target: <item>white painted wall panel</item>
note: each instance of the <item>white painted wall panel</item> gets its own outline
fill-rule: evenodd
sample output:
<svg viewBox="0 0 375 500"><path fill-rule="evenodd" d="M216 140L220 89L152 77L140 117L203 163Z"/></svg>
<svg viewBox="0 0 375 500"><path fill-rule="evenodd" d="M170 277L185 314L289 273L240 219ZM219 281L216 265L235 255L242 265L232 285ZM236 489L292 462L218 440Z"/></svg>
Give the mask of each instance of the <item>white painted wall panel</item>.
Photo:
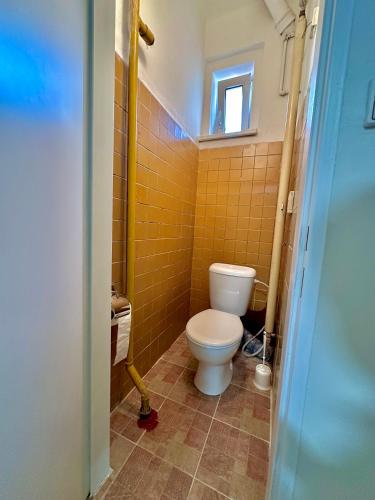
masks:
<svg viewBox="0 0 375 500"><path fill-rule="evenodd" d="M88 493L88 430L85 366L86 353L85 312L86 277L85 272L85 189L84 72L86 61L86 33L87 9L85 1L5 0L0 3L0 202L0 497L9 500L82 500Z"/></svg>

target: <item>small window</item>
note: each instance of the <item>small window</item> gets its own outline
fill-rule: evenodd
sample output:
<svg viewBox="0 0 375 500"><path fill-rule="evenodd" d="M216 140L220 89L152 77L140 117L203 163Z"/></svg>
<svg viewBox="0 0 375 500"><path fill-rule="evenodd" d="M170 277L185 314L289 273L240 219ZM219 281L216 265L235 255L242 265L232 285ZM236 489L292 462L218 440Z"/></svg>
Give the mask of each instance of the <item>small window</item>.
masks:
<svg viewBox="0 0 375 500"><path fill-rule="evenodd" d="M229 134L243 131L249 128L250 124L250 113L251 99L252 77L248 74L218 81L217 88L217 105L215 117L213 133L220 134Z"/></svg>
<svg viewBox="0 0 375 500"><path fill-rule="evenodd" d="M230 87L225 89L224 103L225 103L224 114L224 133L230 133L237 132L242 130L242 117L243 95L243 86L236 86L234 87Z"/></svg>

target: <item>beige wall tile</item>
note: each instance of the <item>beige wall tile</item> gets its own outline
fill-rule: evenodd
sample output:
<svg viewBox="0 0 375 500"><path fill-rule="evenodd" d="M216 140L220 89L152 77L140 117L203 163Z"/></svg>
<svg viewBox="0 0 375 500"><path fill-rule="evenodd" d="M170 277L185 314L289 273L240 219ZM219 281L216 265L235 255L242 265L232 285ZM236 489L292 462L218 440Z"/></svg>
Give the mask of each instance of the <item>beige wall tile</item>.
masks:
<svg viewBox="0 0 375 500"><path fill-rule="evenodd" d="M255 145L255 154L256 156L261 155L268 155L268 143L259 143Z"/></svg>
<svg viewBox="0 0 375 500"><path fill-rule="evenodd" d="M255 267L261 279L268 279L271 255L273 229L275 217L276 192L278 184L280 157L282 143L249 144L239 148L217 148L210 150L200 150L199 155L199 171L197 183L197 203L195 223L195 234L192 269L193 283L191 292L190 313L193 314L209 306L208 288L208 267L215 260ZM265 301L264 293L256 293L255 304L258 309L264 307ZM218 173L216 170L218 158Z"/></svg>
<svg viewBox="0 0 375 500"><path fill-rule="evenodd" d="M142 376L184 329L189 314L195 211L197 198L197 222L205 213L205 207L208 202L215 209L219 167L219 159L214 157L199 162L199 190L197 190L198 158L198 147L186 136L143 84L139 81L138 120L138 144L136 230L135 301L133 305L135 346L135 363ZM125 214L126 180L125 176L127 108L126 101L126 81L127 67L116 53L115 109L113 227L112 282L121 289L125 267L124 218ZM123 363L111 368L111 407L115 406L126 394L132 386ZM209 243L213 242L214 226L211 232L203 231L204 236L210 235Z"/></svg>
<svg viewBox="0 0 375 500"><path fill-rule="evenodd" d="M274 359L274 377L273 379L274 393L275 397L278 391L279 375L283 337L287 307L290 276L290 269L294 251L294 233L296 213L286 215L282 255L278 297L279 296L276 320L276 349ZM303 155L303 151L301 147L304 141L304 137L295 140L292 165L288 191L300 189L300 178L299 173L301 169ZM269 156L268 166L280 168L281 150L279 145L279 150L276 155ZM267 172L271 169L267 167ZM272 180L276 180L273 176Z"/></svg>
<svg viewBox="0 0 375 500"><path fill-rule="evenodd" d="M255 267L259 279L268 281L272 246L273 228L275 216L282 146L281 141L201 150L181 133L181 129L143 84L139 81L138 124L138 145L136 229L136 293L134 309L136 348L136 365L143 375L184 328L189 315L209 307L208 284L208 267L214 261L222 261ZM124 230L126 187L127 67L116 53L115 66L115 123L113 177L114 196L113 205L113 284L121 288L125 269ZM125 395L132 386L124 365L112 367L111 406L115 406ZM263 292L257 292L255 299L256 308L264 307L266 298ZM285 253L282 283L292 258L288 257ZM294 225L290 222L287 231L289 239ZM292 175L291 184L296 181L296 170Z"/></svg>

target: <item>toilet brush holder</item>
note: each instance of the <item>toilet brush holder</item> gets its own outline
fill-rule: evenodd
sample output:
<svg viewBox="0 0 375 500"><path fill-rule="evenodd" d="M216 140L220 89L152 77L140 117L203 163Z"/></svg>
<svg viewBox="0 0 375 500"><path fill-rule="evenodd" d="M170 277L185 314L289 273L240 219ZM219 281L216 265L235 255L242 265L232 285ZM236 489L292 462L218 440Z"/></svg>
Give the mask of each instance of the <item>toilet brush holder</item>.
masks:
<svg viewBox="0 0 375 500"><path fill-rule="evenodd" d="M271 371L270 367L265 364L258 364L256 367L254 383L257 389L265 391L270 390L271 386Z"/></svg>

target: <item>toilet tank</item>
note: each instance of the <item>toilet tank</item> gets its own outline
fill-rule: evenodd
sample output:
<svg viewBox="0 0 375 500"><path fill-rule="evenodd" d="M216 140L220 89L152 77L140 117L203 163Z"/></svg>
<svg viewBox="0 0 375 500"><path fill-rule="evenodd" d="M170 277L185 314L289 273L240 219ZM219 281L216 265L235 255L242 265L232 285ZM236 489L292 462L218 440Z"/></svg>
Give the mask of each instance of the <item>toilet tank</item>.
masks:
<svg viewBox="0 0 375 500"><path fill-rule="evenodd" d="M228 264L215 263L210 265L209 272L210 302L211 308L230 313L239 316L243 316L247 310L256 273L253 268Z"/></svg>

